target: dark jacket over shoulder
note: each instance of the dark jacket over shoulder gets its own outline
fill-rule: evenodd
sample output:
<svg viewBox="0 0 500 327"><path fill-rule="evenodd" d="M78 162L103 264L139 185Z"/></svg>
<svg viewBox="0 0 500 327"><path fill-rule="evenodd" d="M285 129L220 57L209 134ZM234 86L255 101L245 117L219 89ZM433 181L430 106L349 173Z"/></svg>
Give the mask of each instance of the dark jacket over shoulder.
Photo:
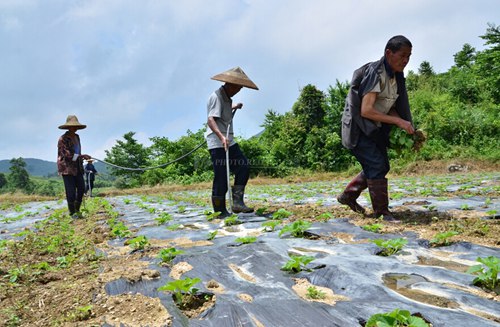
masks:
<svg viewBox="0 0 500 327"><path fill-rule="evenodd" d="M370 137L379 130L374 121L361 117L361 104L363 96L367 94L380 80L380 74L383 72L384 56L379 61L368 63L354 71L342 118L342 143L344 147L352 150L357 144L361 132ZM395 73L399 96L395 104L395 109L402 119L412 122L404 75L403 73Z"/></svg>

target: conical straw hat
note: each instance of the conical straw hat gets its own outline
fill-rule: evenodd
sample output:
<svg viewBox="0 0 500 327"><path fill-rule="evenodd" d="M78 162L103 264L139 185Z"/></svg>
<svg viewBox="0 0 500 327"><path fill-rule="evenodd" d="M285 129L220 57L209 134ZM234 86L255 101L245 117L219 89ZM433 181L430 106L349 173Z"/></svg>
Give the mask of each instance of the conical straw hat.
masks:
<svg viewBox="0 0 500 327"><path fill-rule="evenodd" d="M71 127L75 127L78 129L83 129L87 126L80 123L79 124L78 118L74 115L69 115L66 120L66 123L62 125L59 126L59 129L68 129Z"/></svg>
<svg viewBox="0 0 500 327"><path fill-rule="evenodd" d="M258 90L258 88L254 82L250 80L240 67L236 67L229 70L214 76L210 79L234 84L253 89Z"/></svg>

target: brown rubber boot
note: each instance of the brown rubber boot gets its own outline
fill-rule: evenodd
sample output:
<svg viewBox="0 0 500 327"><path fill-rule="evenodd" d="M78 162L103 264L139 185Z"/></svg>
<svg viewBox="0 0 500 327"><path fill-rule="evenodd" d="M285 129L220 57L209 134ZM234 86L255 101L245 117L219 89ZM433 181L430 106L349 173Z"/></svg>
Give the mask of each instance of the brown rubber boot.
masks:
<svg viewBox="0 0 500 327"><path fill-rule="evenodd" d="M388 195L388 182L386 178L382 179L372 179L367 180L368 187L373 209L373 214L376 219L382 215L384 221L395 223L399 223L400 221L396 219L388 209L389 200Z"/></svg>
<svg viewBox="0 0 500 327"><path fill-rule="evenodd" d="M362 191L368 187L367 180L363 172L361 172L356 176L351 181L346 187L342 194L337 197L337 201L342 204L347 205L355 212L365 214L365 209L361 205L357 203L357 199L360 195Z"/></svg>
<svg viewBox="0 0 500 327"><path fill-rule="evenodd" d="M254 211L254 208L249 207L245 205L244 200L244 193L245 185L234 185L232 189L233 203L232 208L233 212L238 213L250 213Z"/></svg>
<svg viewBox="0 0 500 327"><path fill-rule="evenodd" d="M230 214L227 210L226 207L225 196L212 196L212 198L211 198L214 211L214 212L218 212L222 213L216 218L226 218L230 216Z"/></svg>

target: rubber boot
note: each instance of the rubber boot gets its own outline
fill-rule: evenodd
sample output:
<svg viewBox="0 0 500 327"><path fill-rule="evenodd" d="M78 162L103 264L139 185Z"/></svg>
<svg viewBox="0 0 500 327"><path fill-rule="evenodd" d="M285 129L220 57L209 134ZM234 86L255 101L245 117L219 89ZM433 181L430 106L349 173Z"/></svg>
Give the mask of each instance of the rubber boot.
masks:
<svg viewBox="0 0 500 327"><path fill-rule="evenodd" d="M244 193L245 185L234 185L232 189L233 203L232 208L233 212L238 213L250 213L254 211L254 208L249 207L245 205L244 200Z"/></svg>
<svg viewBox="0 0 500 327"><path fill-rule="evenodd" d="M214 211L214 212L218 212L222 213L217 217L220 218L225 218L230 216L230 213L226 210L225 196L212 196L212 198L211 198Z"/></svg>
<svg viewBox="0 0 500 327"><path fill-rule="evenodd" d="M80 213L81 202L75 201L74 205L75 209L75 213L73 215L74 218L81 218L82 216L81 211Z"/></svg>
<svg viewBox="0 0 500 327"><path fill-rule="evenodd" d="M342 204L349 206L351 210L358 213L365 214L365 209L361 205L357 203L357 199L360 195L362 191L368 187L367 180L363 172L360 172L357 176L352 179L350 183L346 186L345 190L337 197L337 201Z"/></svg>
<svg viewBox="0 0 500 327"><path fill-rule="evenodd" d="M388 195L388 182L386 178L382 179L368 179L367 182L373 210L373 216L376 218L383 216L383 220L388 222L399 223L400 221L396 219L388 209L389 200Z"/></svg>
<svg viewBox="0 0 500 327"><path fill-rule="evenodd" d="M69 215L72 216L75 214L76 210L75 211L75 206L74 202L68 202L67 204L69 212Z"/></svg>

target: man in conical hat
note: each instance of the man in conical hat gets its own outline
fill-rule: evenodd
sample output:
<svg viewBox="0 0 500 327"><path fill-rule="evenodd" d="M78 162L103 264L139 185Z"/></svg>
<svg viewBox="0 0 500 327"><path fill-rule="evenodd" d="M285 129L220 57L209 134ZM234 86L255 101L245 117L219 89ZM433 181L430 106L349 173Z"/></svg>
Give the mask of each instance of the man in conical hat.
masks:
<svg viewBox="0 0 500 327"><path fill-rule="evenodd" d="M210 95L207 106L207 129L205 136L213 165L214 173L214 177L212 191L212 204L215 212L221 212L220 218L230 215L226 209L225 196L228 189L228 184L226 172L226 150L229 150L229 161L230 171L235 175L234 184L232 188L233 202L232 208L234 213L245 212L253 212L253 209L246 206L243 200L244 196L245 187L249 178L249 165L248 160L242 152L238 145L234 140L233 126L232 121L234 111L243 107L242 103L232 104L232 97L235 95L244 87L258 90L258 87L248 77L240 67L236 67L212 77L213 80L224 82L222 86Z"/></svg>

